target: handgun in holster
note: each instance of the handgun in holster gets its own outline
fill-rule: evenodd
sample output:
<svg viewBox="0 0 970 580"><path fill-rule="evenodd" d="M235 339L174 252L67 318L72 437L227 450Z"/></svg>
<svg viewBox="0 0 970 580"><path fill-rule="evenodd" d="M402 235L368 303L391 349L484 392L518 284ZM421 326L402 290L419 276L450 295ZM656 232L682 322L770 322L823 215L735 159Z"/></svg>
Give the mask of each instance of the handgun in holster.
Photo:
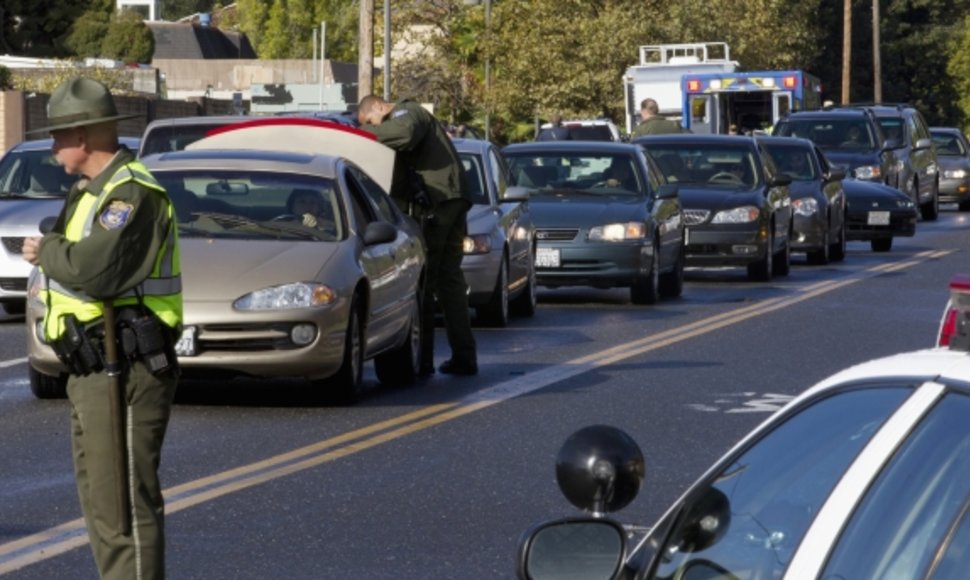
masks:
<svg viewBox="0 0 970 580"><path fill-rule="evenodd" d="M97 330L95 326L87 327L79 321L75 315L71 314L64 317L64 334L58 339L50 343L58 358L65 366L71 374L83 376L96 372L100 372L104 367L104 360L101 347L91 335L97 336Z"/></svg>
<svg viewBox="0 0 970 580"><path fill-rule="evenodd" d="M409 204L412 208L410 214L420 216L421 224L423 227L434 222L435 218L433 211L434 203L427 190L424 180L418 172L409 168L407 172L408 174L408 194ZM413 210L414 205L421 209Z"/></svg>

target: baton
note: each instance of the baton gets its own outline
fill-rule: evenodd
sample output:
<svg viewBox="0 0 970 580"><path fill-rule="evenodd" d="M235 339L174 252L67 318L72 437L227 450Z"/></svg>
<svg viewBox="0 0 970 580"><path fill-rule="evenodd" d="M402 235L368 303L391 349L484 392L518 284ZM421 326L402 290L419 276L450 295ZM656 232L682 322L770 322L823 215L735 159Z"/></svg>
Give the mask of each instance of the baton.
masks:
<svg viewBox="0 0 970 580"><path fill-rule="evenodd" d="M114 305L110 302L104 302L103 315L105 327L105 366L109 384L109 393L115 478L117 482L117 507L119 515L119 529L121 534L126 536L131 534L132 519L130 511L129 488L127 464L127 451L125 425L125 398L124 387L120 378L122 371L118 356Z"/></svg>

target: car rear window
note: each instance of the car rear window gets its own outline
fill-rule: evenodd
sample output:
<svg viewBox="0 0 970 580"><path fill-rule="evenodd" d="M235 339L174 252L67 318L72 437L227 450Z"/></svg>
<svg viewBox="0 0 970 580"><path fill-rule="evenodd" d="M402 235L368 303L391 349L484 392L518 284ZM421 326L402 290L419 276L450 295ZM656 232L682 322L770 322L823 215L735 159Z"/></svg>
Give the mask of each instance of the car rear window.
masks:
<svg viewBox="0 0 970 580"><path fill-rule="evenodd" d="M608 126L604 125L567 125L569 132L570 140L608 141L614 141L613 135Z"/></svg>

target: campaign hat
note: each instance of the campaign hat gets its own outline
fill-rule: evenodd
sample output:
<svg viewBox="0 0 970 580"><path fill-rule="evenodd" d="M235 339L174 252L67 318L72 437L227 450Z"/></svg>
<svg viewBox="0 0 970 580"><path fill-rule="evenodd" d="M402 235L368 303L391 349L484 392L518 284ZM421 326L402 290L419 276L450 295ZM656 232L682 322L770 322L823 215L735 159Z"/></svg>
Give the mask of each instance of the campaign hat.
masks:
<svg viewBox="0 0 970 580"><path fill-rule="evenodd" d="M31 130L26 133L40 133L91 125L137 117L138 114L119 115L113 98L108 88L98 81L82 77L71 77L57 87L51 95L47 107L47 120L48 126Z"/></svg>

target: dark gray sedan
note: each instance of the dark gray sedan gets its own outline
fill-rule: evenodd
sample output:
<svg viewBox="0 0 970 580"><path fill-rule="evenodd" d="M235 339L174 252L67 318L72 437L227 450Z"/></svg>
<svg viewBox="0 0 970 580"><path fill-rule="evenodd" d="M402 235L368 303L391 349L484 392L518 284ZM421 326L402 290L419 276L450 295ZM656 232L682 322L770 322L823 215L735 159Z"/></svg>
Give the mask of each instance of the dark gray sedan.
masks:
<svg viewBox="0 0 970 580"><path fill-rule="evenodd" d="M488 141L456 138L453 142L462 162L473 205L467 216L467 234L464 242L462 268L469 290L469 304L476 309L477 320L491 326L502 327L508 325L510 313L531 317L536 311L535 230L528 202L528 190L508 185L508 168L497 147Z"/></svg>
<svg viewBox="0 0 970 580"><path fill-rule="evenodd" d="M683 218L676 185L667 183L662 173L640 147L622 142L525 142L508 146L502 151L509 164L512 184L530 188L530 209L537 229L536 268L538 284L550 287L580 285L602 288L629 287L632 303L653 304L662 296L675 297L682 293L685 258Z"/></svg>
<svg viewBox="0 0 970 580"><path fill-rule="evenodd" d="M791 198L789 193L790 177L778 171L762 145L752 138L743 136L681 134L648 136L636 140L657 162L669 180L677 183L686 221L687 264L704 267L727 266L746 266L749 279L768 282L774 275L789 274L793 223Z"/></svg>
<svg viewBox="0 0 970 580"><path fill-rule="evenodd" d="M846 250L845 212L846 200L842 185L845 174L843 170L832 167L819 149L810 140L787 137L759 137L781 173L791 176L790 192L794 214L794 227L791 251L806 253L809 263L822 265L844 259Z"/></svg>
<svg viewBox="0 0 970 580"><path fill-rule="evenodd" d="M940 176L939 185L939 202L959 203L959 211L970 211L970 144L961 129L953 127L931 127L930 132L936 150Z"/></svg>

